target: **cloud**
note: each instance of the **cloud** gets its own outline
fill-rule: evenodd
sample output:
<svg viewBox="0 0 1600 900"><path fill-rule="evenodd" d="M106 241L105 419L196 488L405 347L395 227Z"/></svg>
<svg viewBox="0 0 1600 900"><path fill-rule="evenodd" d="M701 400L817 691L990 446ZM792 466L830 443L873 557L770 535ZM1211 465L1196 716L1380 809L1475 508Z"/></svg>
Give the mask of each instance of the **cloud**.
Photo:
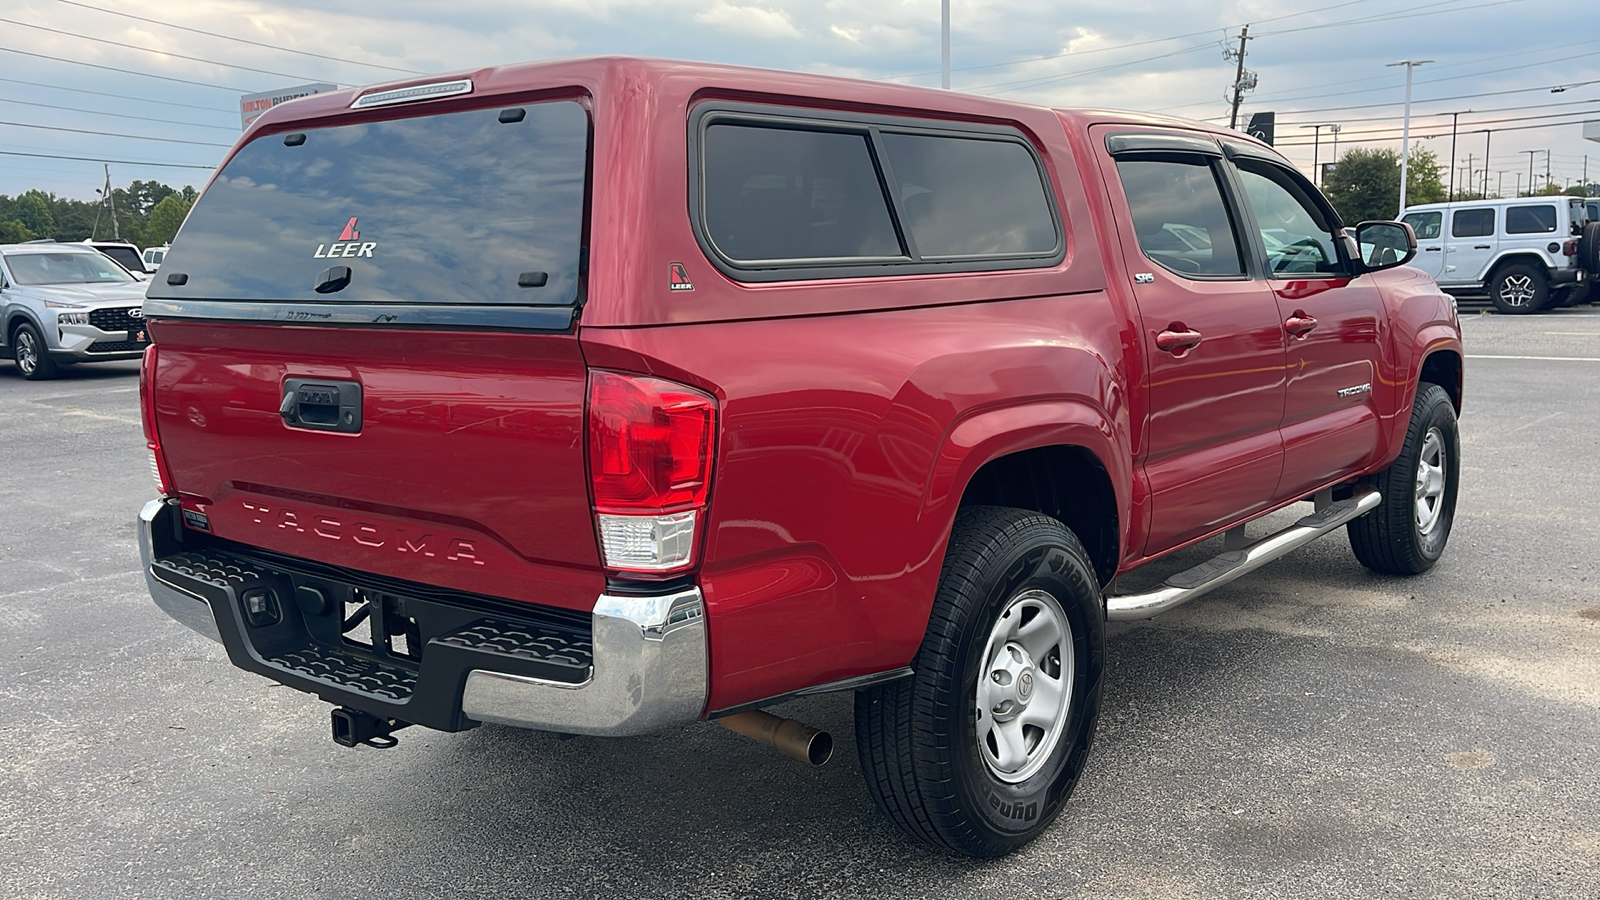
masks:
<svg viewBox="0 0 1600 900"><path fill-rule="evenodd" d="M792 22L787 12L780 10L770 10L756 6L737 6L722 1L695 15L695 21L713 26L732 33L759 38L800 38L801 33Z"/></svg>

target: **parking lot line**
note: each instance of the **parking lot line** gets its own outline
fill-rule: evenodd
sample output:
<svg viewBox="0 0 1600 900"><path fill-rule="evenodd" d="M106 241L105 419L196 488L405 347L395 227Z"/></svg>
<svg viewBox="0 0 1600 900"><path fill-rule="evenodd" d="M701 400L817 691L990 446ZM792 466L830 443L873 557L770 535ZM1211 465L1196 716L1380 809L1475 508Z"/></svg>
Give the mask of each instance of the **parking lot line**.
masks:
<svg viewBox="0 0 1600 900"><path fill-rule="evenodd" d="M1526 360L1531 361L1568 361L1591 362L1600 362L1600 357L1561 357L1539 356L1491 355L1481 355L1467 354L1466 359Z"/></svg>

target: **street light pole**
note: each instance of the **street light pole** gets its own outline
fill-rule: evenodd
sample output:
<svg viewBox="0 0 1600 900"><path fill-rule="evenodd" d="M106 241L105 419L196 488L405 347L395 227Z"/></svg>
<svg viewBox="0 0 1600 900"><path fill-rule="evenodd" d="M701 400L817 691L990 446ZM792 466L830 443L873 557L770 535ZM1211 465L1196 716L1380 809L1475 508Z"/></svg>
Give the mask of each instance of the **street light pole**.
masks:
<svg viewBox="0 0 1600 900"><path fill-rule="evenodd" d="M1385 67L1406 66L1406 82L1403 127L1402 146L1400 197L1398 217L1403 214L1406 206L1408 169L1410 112L1414 67L1433 62L1432 60L1408 60L1389 64Z"/></svg>
<svg viewBox="0 0 1600 900"><path fill-rule="evenodd" d="M1485 165L1482 195L1486 199L1488 196L1488 178L1490 162L1490 150L1493 129L1485 129L1486 139L1485 154L1484 161Z"/></svg>
<svg viewBox="0 0 1600 900"><path fill-rule="evenodd" d="M1454 194L1455 165L1457 140L1457 126L1458 118L1464 111L1470 114L1471 110L1434 114L1438 115L1452 115L1451 145L1450 158L1452 162L1450 169L1450 183L1448 187L1447 202L1454 202Z"/></svg>
<svg viewBox="0 0 1600 900"><path fill-rule="evenodd" d="M1319 156L1320 130L1325 127L1337 127L1323 123L1317 124L1300 125L1301 128L1314 128L1313 183L1320 186L1320 171Z"/></svg>
<svg viewBox="0 0 1600 900"><path fill-rule="evenodd" d="M1534 155L1541 151L1535 150L1519 151L1529 155L1528 184L1528 194L1532 196L1533 172L1533 163ZM1520 189L1520 178L1518 196L1522 196Z"/></svg>
<svg viewBox="0 0 1600 900"><path fill-rule="evenodd" d="M950 5L949 0L941 0L941 88L948 90L951 86L950 18Z"/></svg>

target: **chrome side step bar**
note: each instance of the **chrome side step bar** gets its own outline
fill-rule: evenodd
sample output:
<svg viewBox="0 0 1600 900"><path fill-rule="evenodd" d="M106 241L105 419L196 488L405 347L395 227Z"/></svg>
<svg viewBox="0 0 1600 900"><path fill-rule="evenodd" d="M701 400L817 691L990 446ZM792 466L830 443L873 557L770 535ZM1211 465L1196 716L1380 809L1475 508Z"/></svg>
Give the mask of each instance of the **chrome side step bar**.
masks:
<svg viewBox="0 0 1600 900"><path fill-rule="evenodd" d="M1205 562L1167 578L1161 587L1148 593L1107 596L1107 618L1115 622L1148 619L1198 597L1295 550L1377 507L1381 501L1381 494L1372 488L1358 488L1353 497L1335 502L1318 503L1318 510L1285 529L1237 549L1231 549Z"/></svg>

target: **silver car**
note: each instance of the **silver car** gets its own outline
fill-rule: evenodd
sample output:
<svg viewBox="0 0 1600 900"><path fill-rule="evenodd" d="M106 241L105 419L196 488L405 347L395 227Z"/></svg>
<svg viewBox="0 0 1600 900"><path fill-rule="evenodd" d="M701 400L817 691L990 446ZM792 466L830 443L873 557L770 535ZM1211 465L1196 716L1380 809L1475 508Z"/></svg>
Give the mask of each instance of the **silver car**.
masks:
<svg viewBox="0 0 1600 900"><path fill-rule="evenodd" d="M0 246L0 352L14 360L20 373L27 379L54 378L62 365L76 362L137 359L149 343L142 312L145 285L100 252L82 246L44 242Z"/></svg>

